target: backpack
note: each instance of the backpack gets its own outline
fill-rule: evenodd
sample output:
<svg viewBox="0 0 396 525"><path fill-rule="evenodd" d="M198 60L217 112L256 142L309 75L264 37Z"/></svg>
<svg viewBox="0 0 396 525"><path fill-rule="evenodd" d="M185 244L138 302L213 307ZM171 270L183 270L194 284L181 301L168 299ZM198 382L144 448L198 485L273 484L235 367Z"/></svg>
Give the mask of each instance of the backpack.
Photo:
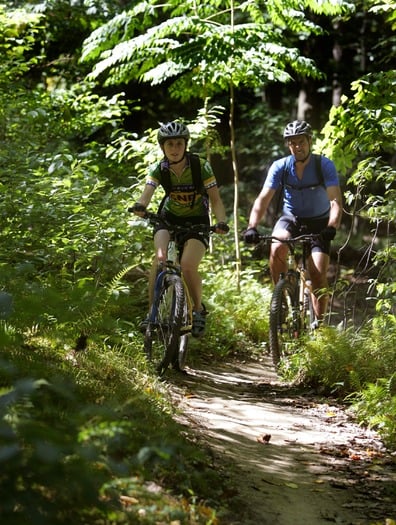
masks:
<svg viewBox="0 0 396 525"><path fill-rule="evenodd" d="M303 189L310 188L323 185L324 187L324 179L322 169L322 155L318 154L312 154L315 162L315 171L318 177L318 184L311 184L308 186L299 186L298 190L299 189ZM291 185L286 185L287 171L288 171L287 160L287 156L284 163L281 183L281 187L279 192L277 204L276 209L276 216L279 215L281 203L283 199L285 186L294 187Z"/></svg>
<svg viewBox="0 0 396 525"><path fill-rule="evenodd" d="M196 194L200 194L205 195L206 193L202 179L201 172L201 165L200 158L198 155L191 153L187 153L191 169L194 188L194 197L192 202L190 206L191 208L194 206ZM159 207L159 212L163 206L166 199L170 193L172 189L171 178L169 170L162 161L160 164L161 184L165 192L165 195L162 200Z"/></svg>

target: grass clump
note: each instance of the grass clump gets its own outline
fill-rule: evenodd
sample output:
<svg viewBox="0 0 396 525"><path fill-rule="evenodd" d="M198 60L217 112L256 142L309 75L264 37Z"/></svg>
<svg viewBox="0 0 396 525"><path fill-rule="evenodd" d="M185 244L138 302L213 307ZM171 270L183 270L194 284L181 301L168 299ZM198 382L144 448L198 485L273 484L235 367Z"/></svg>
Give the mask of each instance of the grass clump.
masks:
<svg viewBox="0 0 396 525"><path fill-rule="evenodd" d="M266 342L268 338L268 317L271 289L267 284L262 284L258 281L257 272L249 269L241 272L239 283L237 283L234 268L225 266L220 270L206 271L203 282L206 305L212 315L208 316L207 331L205 338L205 345L213 348L219 356L223 356L236 353L240 355L246 352L250 353L262 353L261 342Z"/></svg>
<svg viewBox="0 0 396 525"><path fill-rule="evenodd" d="M379 378L373 383L367 383L363 389L350 395L349 398L355 413L359 421L378 431L387 446L395 451L396 447L396 372L388 378Z"/></svg>

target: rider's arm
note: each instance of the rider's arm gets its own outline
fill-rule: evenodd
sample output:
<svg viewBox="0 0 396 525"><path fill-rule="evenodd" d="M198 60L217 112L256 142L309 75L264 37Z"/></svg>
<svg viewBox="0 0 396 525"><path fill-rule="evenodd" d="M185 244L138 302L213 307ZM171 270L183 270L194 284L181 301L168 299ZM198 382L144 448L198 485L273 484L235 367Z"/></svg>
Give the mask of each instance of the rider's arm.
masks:
<svg viewBox="0 0 396 525"><path fill-rule="evenodd" d="M136 215L143 217L145 216L146 210L150 202L154 192L156 188L154 185L146 184L146 185L139 199L135 203L133 207L129 209Z"/></svg>
<svg viewBox="0 0 396 525"><path fill-rule="evenodd" d="M342 195L341 190L339 186L327 186L327 192L330 202L330 212L329 217L328 226L338 229L340 225L342 216L343 209L342 200Z"/></svg>
<svg viewBox="0 0 396 525"><path fill-rule="evenodd" d="M248 228L256 228L264 216L273 197L275 193L274 189L264 186L260 193L255 200L250 214Z"/></svg>
<svg viewBox="0 0 396 525"><path fill-rule="evenodd" d="M226 223L226 215L224 205L220 195L219 190L217 186L213 186L207 189L207 193L210 201L210 205L218 223Z"/></svg>
<svg viewBox="0 0 396 525"><path fill-rule="evenodd" d="M154 192L156 188L152 185L146 184L144 189L140 197L137 202L145 206L146 207L148 206L150 202Z"/></svg>

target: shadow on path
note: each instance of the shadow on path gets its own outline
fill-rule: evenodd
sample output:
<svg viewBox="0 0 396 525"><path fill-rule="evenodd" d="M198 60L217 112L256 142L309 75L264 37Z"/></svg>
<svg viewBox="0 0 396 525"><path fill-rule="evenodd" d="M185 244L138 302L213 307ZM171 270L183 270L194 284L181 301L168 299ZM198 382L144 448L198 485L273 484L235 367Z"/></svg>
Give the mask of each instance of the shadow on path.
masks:
<svg viewBox="0 0 396 525"><path fill-rule="evenodd" d="M318 525L332 523L347 525L367 525L396 516L396 485L395 466L375 433L363 429L352 422L343 407L337 406L279 382L269 360L264 363L229 363L198 370L189 369L189 375L175 380L171 387L179 412L178 419L196 432L213 453L215 463L223 466L236 495L230 504L230 513L221 524L234 525Z"/></svg>

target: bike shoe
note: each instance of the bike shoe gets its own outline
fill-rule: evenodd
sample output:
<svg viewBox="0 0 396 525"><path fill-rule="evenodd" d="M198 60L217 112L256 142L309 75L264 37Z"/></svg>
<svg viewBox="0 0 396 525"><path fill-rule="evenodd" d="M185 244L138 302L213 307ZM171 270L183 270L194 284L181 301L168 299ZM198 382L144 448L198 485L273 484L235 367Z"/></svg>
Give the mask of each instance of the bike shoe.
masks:
<svg viewBox="0 0 396 525"><path fill-rule="evenodd" d="M206 320L207 311L204 305L203 306L202 304L203 308L201 311L193 311L193 313L192 336L197 338L203 336L204 332L205 332Z"/></svg>

